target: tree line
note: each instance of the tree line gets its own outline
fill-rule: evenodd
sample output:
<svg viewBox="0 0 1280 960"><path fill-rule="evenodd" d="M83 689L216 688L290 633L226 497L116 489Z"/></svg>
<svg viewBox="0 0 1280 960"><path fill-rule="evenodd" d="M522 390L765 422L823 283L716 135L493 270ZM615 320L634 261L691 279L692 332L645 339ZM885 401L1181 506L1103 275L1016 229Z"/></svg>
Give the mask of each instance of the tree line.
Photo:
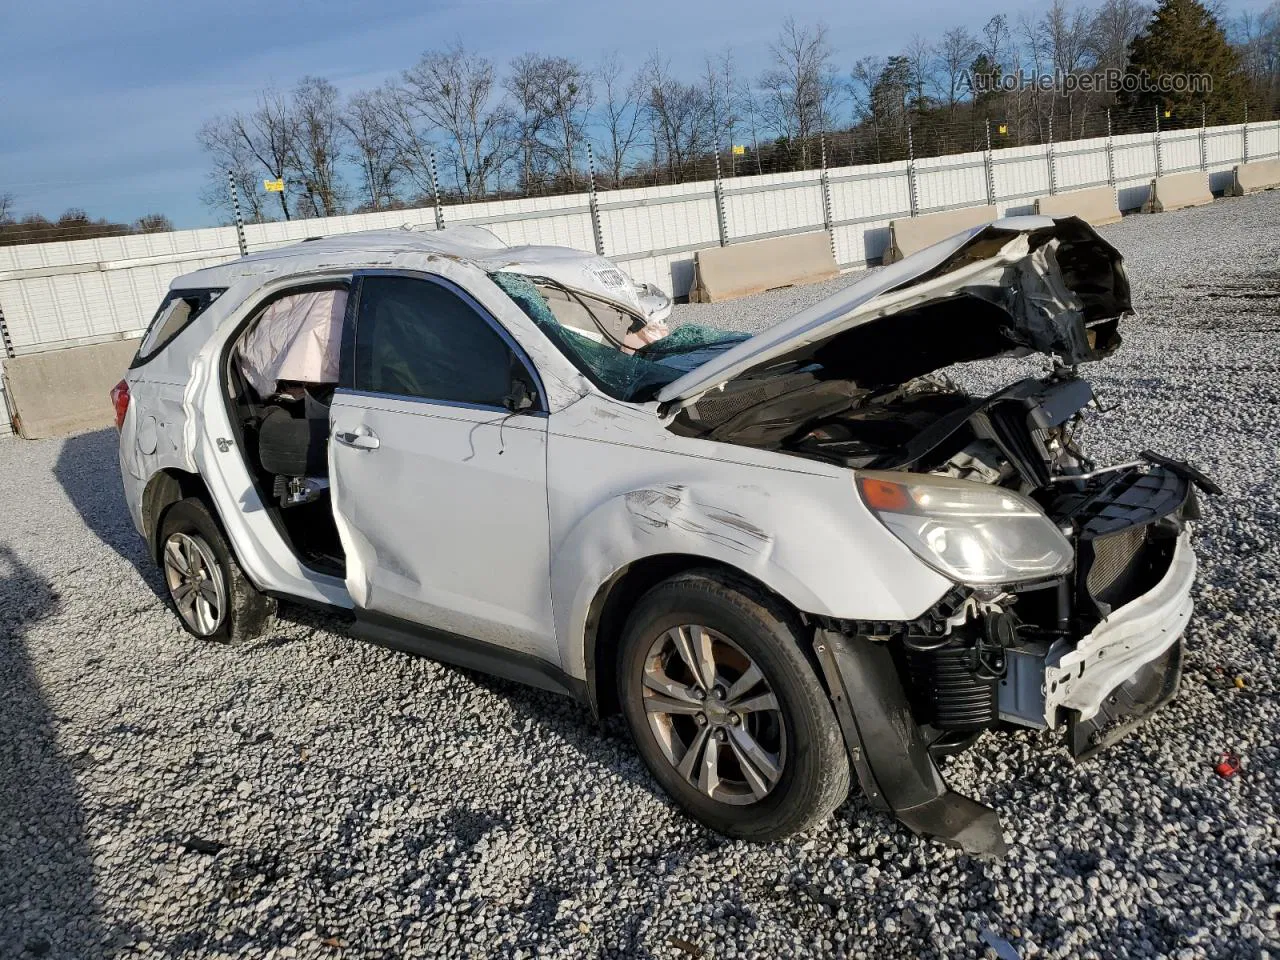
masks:
<svg viewBox="0 0 1280 960"><path fill-rule="evenodd" d="M1262 12L1235 15L1195 0L1051 0L1037 13L992 16L977 32L959 25L930 38L915 34L900 52L842 63L826 25L786 18L769 47L763 70L746 76L732 48L705 55L697 69L678 69L659 51L630 71L616 52L593 63L574 57L526 53L502 65L459 42L430 51L383 86L344 94L324 77L306 76L289 89L263 89L252 108L215 116L201 126L197 138L211 164L202 199L225 220L230 220L229 170L247 221L256 222L430 205L437 191L448 202L578 191L585 187L590 149L598 184L608 189L710 178L718 160L726 176L813 168L825 156L831 164L867 163L978 149L1058 140L1169 127L1280 117L1280 0ZM1212 90L1169 92L1065 89L991 83L991 79L1050 74L1077 77L1104 71L1127 77L1209 73ZM40 218L17 224L27 230L124 232L145 229L152 216L131 225L92 222L78 209L51 223ZM12 215L0 208L0 236L15 225ZM283 191L264 192L263 180L283 181Z"/></svg>
<svg viewBox="0 0 1280 960"><path fill-rule="evenodd" d="M91 239L100 237L169 232L175 228L168 217L159 213L147 214L130 223L113 222L103 218L92 219L82 208L70 208L55 220L51 220L37 213L16 216L16 198L12 192L0 193L0 245Z"/></svg>

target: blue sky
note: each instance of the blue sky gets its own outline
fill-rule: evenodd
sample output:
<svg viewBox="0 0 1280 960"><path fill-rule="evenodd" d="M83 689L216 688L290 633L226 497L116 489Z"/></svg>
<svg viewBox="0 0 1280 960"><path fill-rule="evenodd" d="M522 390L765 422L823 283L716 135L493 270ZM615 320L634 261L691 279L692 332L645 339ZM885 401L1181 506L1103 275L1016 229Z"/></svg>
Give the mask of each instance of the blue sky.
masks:
<svg viewBox="0 0 1280 960"><path fill-rule="evenodd" d="M826 21L842 72L861 55L895 53L917 32L932 40L948 27L963 24L976 29L994 13L1038 12L1045 5L1035 0L986 0L960 5L944 0L900 0L892 4L759 0L701 4L687 0L456 0L378 0L368 3L219 0L215 3L179 0L93 0L77 2L4 0L0 7L0 37L5 38L0 103L0 192L15 193L18 213L41 212L52 217L75 205L92 214L129 222L147 211L166 212L178 227L206 226L215 220L199 199L208 166L194 139L201 122L218 113L251 107L257 90L269 84L287 88L306 73L326 76L345 92L378 84L412 63L425 50L456 39L501 63L526 50L576 56L591 64L615 48L632 68L657 48L682 72L695 73L705 52L733 46L743 74L755 74L764 67L769 44L787 12L801 21ZM1264 7L1267 0L1235 0L1230 11Z"/></svg>

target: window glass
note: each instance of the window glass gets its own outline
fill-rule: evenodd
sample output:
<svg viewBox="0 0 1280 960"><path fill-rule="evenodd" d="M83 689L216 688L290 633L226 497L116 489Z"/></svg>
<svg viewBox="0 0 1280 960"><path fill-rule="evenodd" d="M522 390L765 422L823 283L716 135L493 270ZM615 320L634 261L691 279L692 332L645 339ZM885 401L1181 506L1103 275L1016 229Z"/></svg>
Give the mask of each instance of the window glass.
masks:
<svg viewBox="0 0 1280 960"><path fill-rule="evenodd" d="M207 290L170 291L166 296L145 335L138 352L138 359L146 359L166 344L202 312L221 294L222 290Z"/></svg>
<svg viewBox="0 0 1280 960"><path fill-rule="evenodd" d="M629 354L597 338L591 338L562 318L557 310L558 301L552 296L552 289L519 274L495 271L490 277L526 314L579 371L608 395L630 402L649 401L661 388L749 336L745 333L720 330L698 324L687 324L676 329L672 333Z"/></svg>
<svg viewBox="0 0 1280 960"><path fill-rule="evenodd" d="M355 389L442 401L501 407L511 391L513 373L529 384L522 364L498 332L472 306L447 287L430 281L405 277L370 276L362 280L354 346L353 385Z"/></svg>

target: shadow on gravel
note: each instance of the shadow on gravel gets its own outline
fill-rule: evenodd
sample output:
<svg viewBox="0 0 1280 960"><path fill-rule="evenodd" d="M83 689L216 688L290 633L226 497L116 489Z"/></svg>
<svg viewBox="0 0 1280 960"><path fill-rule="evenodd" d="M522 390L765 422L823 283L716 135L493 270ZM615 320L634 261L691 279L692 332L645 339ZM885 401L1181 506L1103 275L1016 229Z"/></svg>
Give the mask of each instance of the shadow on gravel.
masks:
<svg viewBox="0 0 1280 960"><path fill-rule="evenodd" d="M45 702L23 641L31 625L53 614L60 598L46 582L27 568L5 544L0 544L0 681L4 692L0 699L0 954L15 957L78 957L110 950L96 914L92 868L77 784L69 761L59 755L54 733L55 716Z"/></svg>
<svg viewBox="0 0 1280 960"><path fill-rule="evenodd" d="M120 478L118 460L118 434L113 428L71 437L64 441L53 471L54 475L88 528L106 545L132 564L153 592L160 597L166 597L158 568L147 555L145 543L135 529L129 514Z"/></svg>

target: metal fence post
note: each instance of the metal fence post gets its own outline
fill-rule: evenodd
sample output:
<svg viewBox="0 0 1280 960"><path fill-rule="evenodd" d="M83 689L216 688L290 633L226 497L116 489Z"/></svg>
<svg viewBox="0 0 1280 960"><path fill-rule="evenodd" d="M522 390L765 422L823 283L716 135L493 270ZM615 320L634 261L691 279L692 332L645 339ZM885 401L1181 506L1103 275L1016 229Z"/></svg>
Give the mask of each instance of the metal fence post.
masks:
<svg viewBox="0 0 1280 960"><path fill-rule="evenodd" d="M718 149L715 153L715 168L714 197L716 206L717 220L720 244L722 247L728 245L728 235L723 186L721 178L721 169Z"/></svg>
<svg viewBox="0 0 1280 960"><path fill-rule="evenodd" d="M1162 163L1160 133L1160 107L1157 103L1155 110L1154 146L1155 158L1155 173L1157 177L1162 176Z"/></svg>
<svg viewBox="0 0 1280 960"><path fill-rule="evenodd" d="M4 317L3 308L4 307L0 306L0 343L2 343L4 355L5 357L12 358L16 356L8 327ZM1 409L0 413L4 413Z"/></svg>
<svg viewBox="0 0 1280 960"><path fill-rule="evenodd" d="M909 202L910 216L914 218L919 215L919 210L914 155L913 136L912 129L909 124L907 128L908 143L907 174L908 180Z"/></svg>
<svg viewBox="0 0 1280 960"><path fill-rule="evenodd" d="M1206 125L1207 119L1206 107L1202 103L1202 119L1199 136L1200 167L1202 171L1207 171L1207 129Z"/></svg>
<svg viewBox="0 0 1280 960"><path fill-rule="evenodd" d="M1112 188L1118 204L1118 189L1115 172L1112 118L1111 111L1109 107L1106 112L1107 130L1105 145L1105 151L1108 183Z"/></svg>
<svg viewBox="0 0 1280 960"><path fill-rule="evenodd" d="M588 142L587 151L589 182L589 210L592 223L596 254L602 257L605 256L605 249L596 186L593 151L590 143Z"/></svg>
<svg viewBox="0 0 1280 960"><path fill-rule="evenodd" d="M825 145L825 134L820 134L821 160L821 182L823 202L824 226L828 233L833 259L837 259L833 225L834 221L828 169Z"/></svg>
<svg viewBox="0 0 1280 960"><path fill-rule="evenodd" d="M1242 163L1249 163L1249 147L1248 128L1249 124L1248 113L1248 104L1246 99L1244 106L1244 120L1242 129L1243 151Z"/></svg>
<svg viewBox="0 0 1280 960"><path fill-rule="evenodd" d="M428 164L434 203L436 230L443 230L445 226L443 210L441 203L435 152L430 150L428 157Z"/></svg>
<svg viewBox="0 0 1280 960"><path fill-rule="evenodd" d="M1056 180L1056 170L1054 150L1053 123L1053 115L1051 114L1048 119L1048 133L1047 152L1046 157L1048 169L1049 192L1052 196L1057 193Z"/></svg>
<svg viewBox="0 0 1280 960"><path fill-rule="evenodd" d="M985 143L984 162L987 200L989 206L994 206L996 202L994 174L990 129L990 120L986 117L985 124Z"/></svg>
<svg viewBox="0 0 1280 960"><path fill-rule="evenodd" d="M239 202L234 173L229 169L227 173L228 177L229 192L232 203L237 233L238 248L242 257L248 253L244 229L243 219Z"/></svg>

